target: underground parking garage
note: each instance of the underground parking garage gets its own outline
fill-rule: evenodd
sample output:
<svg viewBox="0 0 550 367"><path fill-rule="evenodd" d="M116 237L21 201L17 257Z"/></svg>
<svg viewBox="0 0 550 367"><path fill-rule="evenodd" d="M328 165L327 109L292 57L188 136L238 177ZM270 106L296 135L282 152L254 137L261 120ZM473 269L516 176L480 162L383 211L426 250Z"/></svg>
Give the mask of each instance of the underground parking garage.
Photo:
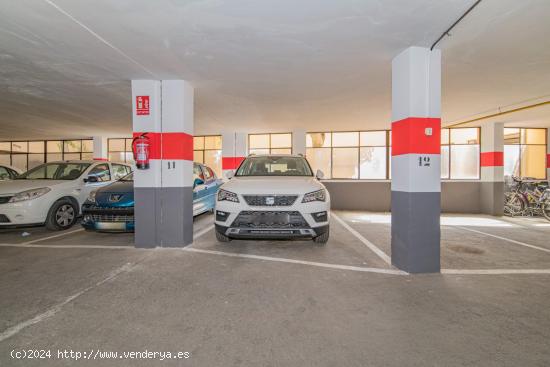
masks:
<svg viewBox="0 0 550 367"><path fill-rule="evenodd" d="M0 12L0 334L0 365L245 366L545 366L549 364L550 194L547 181L550 174L550 56L546 50L550 4L544 1L337 1L132 2L44 0L7 3Z"/></svg>

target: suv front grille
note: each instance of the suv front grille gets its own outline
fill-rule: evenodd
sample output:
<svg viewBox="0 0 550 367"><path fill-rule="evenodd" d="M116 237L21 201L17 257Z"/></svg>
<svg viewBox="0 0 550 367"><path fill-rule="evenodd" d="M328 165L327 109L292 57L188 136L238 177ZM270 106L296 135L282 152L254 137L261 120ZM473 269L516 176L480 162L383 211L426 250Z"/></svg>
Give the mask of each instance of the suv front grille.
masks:
<svg viewBox="0 0 550 367"><path fill-rule="evenodd" d="M241 211L230 227L237 228L309 228L308 224L303 217L298 211Z"/></svg>
<svg viewBox="0 0 550 367"><path fill-rule="evenodd" d="M293 205L299 195L243 195L244 198L247 204L251 206L289 206ZM272 200L273 203L268 203L269 200Z"/></svg>
<svg viewBox="0 0 550 367"><path fill-rule="evenodd" d="M4 204L8 202L12 197L13 196L2 196L4 197L0 197L0 204Z"/></svg>
<svg viewBox="0 0 550 367"><path fill-rule="evenodd" d="M94 214L90 215L91 219L95 222L134 222L134 216L132 215L101 215Z"/></svg>

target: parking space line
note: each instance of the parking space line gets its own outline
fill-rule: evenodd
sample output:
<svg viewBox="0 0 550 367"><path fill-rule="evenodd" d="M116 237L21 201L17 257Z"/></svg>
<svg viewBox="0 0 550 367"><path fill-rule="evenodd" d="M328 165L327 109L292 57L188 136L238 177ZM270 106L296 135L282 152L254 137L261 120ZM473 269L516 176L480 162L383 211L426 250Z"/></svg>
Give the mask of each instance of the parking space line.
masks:
<svg viewBox="0 0 550 367"><path fill-rule="evenodd" d="M366 272L395 275L408 275L408 273L399 270L379 268L371 268L354 266L334 264L315 262L291 259L256 255L233 253L220 251L206 250L186 247L182 249L183 251L200 253L218 255L232 257L252 259L268 261L280 262L312 266L335 269L342 270L348 270L362 272Z"/></svg>
<svg viewBox="0 0 550 367"><path fill-rule="evenodd" d="M365 238L359 233L342 220L342 219L333 212L331 212L331 217L333 217L360 241L379 257L387 264L391 266L391 258L384 252L379 248Z"/></svg>
<svg viewBox="0 0 550 367"><path fill-rule="evenodd" d="M82 228L71 231L63 232L59 234L54 235L36 239L35 240L27 241L20 244L27 245L32 244L38 242L44 241L50 239L56 238L68 235L79 232L84 231L84 229Z"/></svg>
<svg viewBox="0 0 550 367"><path fill-rule="evenodd" d="M212 230L215 226L213 224L211 225L195 234L194 233L193 240L195 240ZM191 245L188 246L192 246L192 243Z"/></svg>
<svg viewBox="0 0 550 367"><path fill-rule="evenodd" d="M550 253L550 249L548 249L541 247L529 244L511 239L504 237L484 232L477 230L472 229L463 227L461 226L457 226L457 228L476 233L488 236L506 241L512 243L522 246L534 249L545 252Z"/></svg>
<svg viewBox="0 0 550 367"><path fill-rule="evenodd" d="M136 264L137 263L127 263L122 266L110 272L108 276L98 282L75 293L64 300L32 318L19 323L5 330L0 333L0 342L1 342L17 334L25 328L31 326L47 319L55 315L66 305L82 295L99 286L114 279L122 273L131 271Z"/></svg>
<svg viewBox="0 0 550 367"><path fill-rule="evenodd" d="M518 274L550 274L550 269L441 269L441 274L466 275L495 275Z"/></svg>
<svg viewBox="0 0 550 367"><path fill-rule="evenodd" d="M8 247L31 248L70 248L93 249L134 249L134 246L112 245L45 245L27 244L21 243L23 244L16 244L0 243L0 247Z"/></svg>

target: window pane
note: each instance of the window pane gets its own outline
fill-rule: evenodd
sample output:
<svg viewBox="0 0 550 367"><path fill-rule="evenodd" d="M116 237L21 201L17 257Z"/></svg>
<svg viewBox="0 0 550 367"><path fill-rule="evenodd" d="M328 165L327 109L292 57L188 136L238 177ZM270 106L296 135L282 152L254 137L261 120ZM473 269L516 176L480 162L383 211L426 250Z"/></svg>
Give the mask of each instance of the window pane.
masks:
<svg viewBox="0 0 550 367"><path fill-rule="evenodd" d="M123 163L125 161L124 159L125 157L124 152L109 152L109 161L114 162L119 162Z"/></svg>
<svg viewBox="0 0 550 367"><path fill-rule="evenodd" d="M292 152L291 148L279 148L277 149L272 149L270 150L270 154L292 154Z"/></svg>
<svg viewBox="0 0 550 367"><path fill-rule="evenodd" d="M194 153L194 162L203 163L203 150L195 150Z"/></svg>
<svg viewBox="0 0 550 367"><path fill-rule="evenodd" d="M537 179L546 179L546 145L522 145L521 148L521 165L520 163L522 177L529 177Z"/></svg>
<svg viewBox="0 0 550 367"><path fill-rule="evenodd" d="M519 144L520 140L520 129L518 128L504 128L504 145L509 144L507 145L514 144Z"/></svg>
<svg viewBox="0 0 550 367"><path fill-rule="evenodd" d="M83 140L82 143L82 152L93 152L93 140Z"/></svg>
<svg viewBox="0 0 550 367"><path fill-rule="evenodd" d="M194 148L192 149L196 150L200 150L204 149L204 137L202 136L195 136L193 139Z"/></svg>
<svg viewBox="0 0 550 367"><path fill-rule="evenodd" d="M358 146L359 140L359 133L357 132L337 132L339 133L334 132L332 138L334 147L354 147Z"/></svg>
<svg viewBox="0 0 550 367"><path fill-rule="evenodd" d="M62 154L60 153L55 153L51 154L47 154L46 158L47 162L61 161L62 159Z"/></svg>
<svg viewBox="0 0 550 367"><path fill-rule="evenodd" d="M64 141L64 152L72 152L70 153L77 152L81 152L81 141L79 140L70 140L68 141Z"/></svg>
<svg viewBox="0 0 550 367"><path fill-rule="evenodd" d="M361 147L360 150L360 179L386 179L386 147Z"/></svg>
<svg viewBox="0 0 550 367"><path fill-rule="evenodd" d="M125 139L125 145L126 143L125 151L128 152L132 152L132 148L133 138L131 139Z"/></svg>
<svg viewBox="0 0 550 367"><path fill-rule="evenodd" d="M449 129L441 129L441 144L444 145L448 145L449 143Z"/></svg>
<svg viewBox="0 0 550 367"><path fill-rule="evenodd" d="M61 153L62 151L62 142L60 141L47 141L47 153Z"/></svg>
<svg viewBox="0 0 550 367"><path fill-rule="evenodd" d="M321 132L323 133L308 133L306 136L306 147L310 148L323 147L330 147L331 145L331 133L329 132L325 132L327 133Z"/></svg>
<svg viewBox="0 0 550 367"><path fill-rule="evenodd" d="M22 152L26 153L28 151L28 147L27 142L12 142L12 151L15 152Z"/></svg>
<svg viewBox="0 0 550 367"><path fill-rule="evenodd" d="M121 152L125 151L125 139L109 139L108 142L108 151L111 152Z"/></svg>
<svg viewBox="0 0 550 367"><path fill-rule="evenodd" d="M208 150L204 151L204 164L213 169L218 177L222 177L222 159L221 161L222 154L221 150Z"/></svg>
<svg viewBox="0 0 550 367"><path fill-rule="evenodd" d="M269 134L256 134L254 135L249 135L249 145L250 150L260 148L269 148Z"/></svg>
<svg viewBox="0 0 550 367"><path fill-rule="evenodd" d="M0 164L5 165L11 165L11 156L8 154L1 154L0 152Z"/></svg>
<svg viewBox="0 0 550 367"><path fill-rule="evenodd" d="M83 157L80 159L85 160L93 160L93 153L82 153L81 157Z"/></svg>
<svg viewBox="0 0 550 367"><path fill-rule="evenodd" d="M449 179L449 147L450 146L446 145L445 146L441 146L441 178L444 179Z"/></svg>
<svg viewBox="0 0 550 367"><path fill-rule="evenodd" d="M380 147L386 146L386 132L384 131L371 131L369 132L360 132L360 145L363 146L382 146Z"/></svg>
<svg viewBox="0 0 550 367"><path fill-rule="evenodd" d="M316 172L319 168L324 174L324 178L329 179L331 178L331 148L306 148L306 155L307 159L310 164L313 171Z"/></svg>
<svg viewBox="0 0 550 367"><path fill-rule="evenodd" d="M519 177L520 175L519 159L520 151L520 147L517 145L504 145L504 176L510 176Z"/></svg>
<svg viewBox="0 0 550 367"><path fill-rule="evenodd" d="M529 129L522 129L521 134L521 144L542 144L542 145L546 144L546 129L531 129L527 128Z"/></svg>
<svg viewBox="0 0 550 367"><path fill-rule="evenodd" d="M44 163L44 155L43 153L41 154L29 154L28 157L28 169L34 168L35 167L39 165Z"/></svg>
<svg viewBox="0 0 550 367"><path fill-rule="evenodd" d="M205 137L205 149L213 149L215 150L222 149L222 137L220 136L207 136L209 137Z"/></svg>
<svg viewBox="0 0 550 367"><path fill-rule="evenodd" d="M80 153L66 153L64 154L63 155L63 160L80 160L81 158L81 157Z"/></svg>
<svg viewBox="0 0 550 367"><path fill-rule="evenodd" d="M269 154L269 149L250 149L249 153L252 154L260 155L265 154Z"/></svg>
<svg viewBox="0 0 550 367"><path fill-rule="evenodd" d="M478 133L479 132L478 128L459 128L455 129L450 129L450 138L451 144L479 144L479 140Z"/></svg>
<svg viewBox="0 0 550 367"><path fill-rule="evenodd" d="M125 158L125 162L129 164L135 164L134 157L132 152L125 152L124 154Z"/></svg>
<svg viewBox="0 0 550 367"><path fill-rule="evenodd" d="M11 152L11 143L9 142L0 142L0 152Z"/></svg>
<svg viewBox="0 0 550 367"><path fill-rule="evenodd" d="M292 147L292 134L271 134L271 148L285 148Z"/></svg>
<svg viewBox="0 0 550 367"><path fill-rule="evenodd" d="M332 161L333 165L332 170L332 174L333 178L358 178L358 148L334 148L333 151Z"/></svg>
<svg viewBox="0 0 550 367"><path fill-rule="evenodd" d="M30 142L29 143L29 152L32 153L44 153L45 146L43 141L32 141Z"/></svg>
<svg viewBox="0 0 550 367"><path fill-rule="evenodd" d="M13 166L23 171L27 171L27 155L25 154L13 154L12 157L12 166Z"/></svg>
<svg viewBox="0 0 550 367"><path fill-rule="evenodd" d="M450 166L451 170L450 175L451 179L479 179L479 145L459 145L457 146L451 146L451 159ZM452 137L452 130L451 135Z"/></svg>

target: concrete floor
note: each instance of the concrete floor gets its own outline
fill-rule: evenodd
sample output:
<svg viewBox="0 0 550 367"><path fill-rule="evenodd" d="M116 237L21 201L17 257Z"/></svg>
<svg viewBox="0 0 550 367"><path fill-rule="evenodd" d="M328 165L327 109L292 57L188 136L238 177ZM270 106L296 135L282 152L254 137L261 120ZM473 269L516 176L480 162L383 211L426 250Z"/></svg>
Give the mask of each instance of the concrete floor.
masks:
<svg viewBox="0 0 550 367"><path fill-rule="evenodd" d="M389 215L383 213L337 212L331 223L331 239L327 245L320 246L308 241L234 241L228 244L217 244L212 228L212 215L203 215L195 220L195 243L187 249L140 250L132 248L132 234L100 234L74 230L59 234L36 229L0 231L0 366L56 366L75 365L74 360L57 359L57 350L70 350L95 354L95 350L125 352L137 351L190 352L190 359L152 360L120 359L103 360L92 365L157 366L548 366L550 362L550 240L550 223L540 219L515 219L478 216L443 216L442 221L442 274L411 276L392 268L386 261L390 252ZM47 360L14 360L9 356L13 349L50 349L54 355Z"/></svg>

